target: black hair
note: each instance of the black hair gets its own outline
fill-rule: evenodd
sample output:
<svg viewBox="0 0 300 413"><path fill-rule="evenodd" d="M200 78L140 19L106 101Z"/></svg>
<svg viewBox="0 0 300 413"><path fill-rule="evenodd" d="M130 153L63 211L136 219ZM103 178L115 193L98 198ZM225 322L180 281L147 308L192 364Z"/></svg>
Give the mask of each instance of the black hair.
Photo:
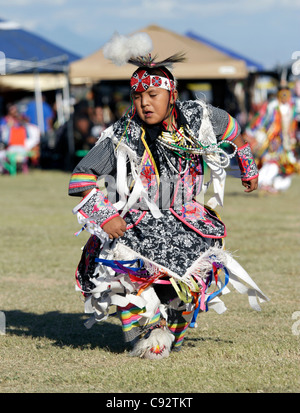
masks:
<svg viewBox="0 0 300 413"><path fill-rule="evenodd" d="M137 72L141 70L146 70L149 74L150 75L155 75L165 77L174 81L174 77L170 70L164 66L155 67L151 67L143 66L145 67L140 67L134 72Z"/></svg>

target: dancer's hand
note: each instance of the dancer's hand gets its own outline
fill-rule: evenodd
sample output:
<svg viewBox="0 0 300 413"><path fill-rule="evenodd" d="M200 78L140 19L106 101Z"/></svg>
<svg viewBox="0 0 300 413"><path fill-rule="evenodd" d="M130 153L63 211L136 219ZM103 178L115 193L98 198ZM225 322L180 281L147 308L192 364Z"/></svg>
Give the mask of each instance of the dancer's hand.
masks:
<svg viewBox="0 0 300 413"><path fill-rule="evenodd" d="M109 236L110 239L118 238L123 236L126 230L126 224L125 220L122 217L118 216L113 218L103 225L102 228Z"/></svg>
<svg viewBox="0 0 300 413"><path fill-rule="evenodd" d="M246 188L244 191L244 192L248 192L248 193L253 191L257 189L258 187L258 179L257 177L247 181L242 181L242 185Z"/></svg>

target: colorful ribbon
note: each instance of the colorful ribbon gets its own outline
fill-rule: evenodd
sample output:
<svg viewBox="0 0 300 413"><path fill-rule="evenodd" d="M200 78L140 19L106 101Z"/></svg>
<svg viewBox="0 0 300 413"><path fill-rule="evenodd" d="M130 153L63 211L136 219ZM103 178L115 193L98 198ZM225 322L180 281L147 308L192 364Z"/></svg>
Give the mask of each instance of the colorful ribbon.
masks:
<svg viewBox="0 0 300 413"><path fill-rule="evenodd" d="M98 262L113 269L115 272L129 275L131 281L143 284L139 290L138 295L146 288L153 283L162 284L170 284L170 281L166 280L161 280L157 278L164 276L164 274L160 273L152 275L148 273L144 266L143 260L139 259L127 260L110 260L98 258L95 258L95 262ZM132 265L139 262L139 267L129 267L126 265Z"/></svg>
<svg viewBox="0 0 300 413"><path fill-rule="evenodd" d="M98 258L95 258L95 262L99 262L103 265L110 267L116 272L121 273L125 273L133 275L138 275L142 276L147 274L147 270L144 268L143 261L139 259L129 260L110 260ZM125 265L132 265L138 262L139 262L139 267L128 267Z"/></svg>
<svg viewBox="0 0 300 413"><path fill-rule="evenodd" d="M226 267L224 266L218 266L219 268L223 268L223 270L225 274L225 281L223 285L220 289L215 291L209 295L206 301L206 311L208 311L208 302L212 300L214 298L221 293L221 292L225 287L228 284L229 280L229 273ZM216 268L213 270L214 272L217 267L216 267L214 267ZM218 277L216 280L216 285L217 283L217 281Z"/></svg>
<svg viewBox="0 0 300 413"><path fill-rule="evenodd" d="M191 328L194 328L196 324L196 320L200 309L203 311L208 311L208 302L217 296L225 287L229 281L229 274L227 268L221 264L213 262L212 267L211 273L206 284L201 280L200 281L202 285L201 295L198 300L198 304L194 312L190 325ZM205 295L206 289L210 287L213 277L217 286L219 275L219 269L223 269L225 276L225 282L223 286L219 289L214 291L215 292L210 293L206 301L206 306L205 303Z"/></svg>

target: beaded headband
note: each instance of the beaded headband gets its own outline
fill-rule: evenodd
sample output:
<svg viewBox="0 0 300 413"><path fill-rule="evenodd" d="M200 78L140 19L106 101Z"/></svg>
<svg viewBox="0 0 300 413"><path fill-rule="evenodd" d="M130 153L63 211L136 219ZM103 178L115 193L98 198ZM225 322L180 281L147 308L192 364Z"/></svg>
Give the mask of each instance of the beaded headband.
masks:
<svg viewBox="0 0 300 413"><path fill-rule="evenodd" d="M144 92L150 87L162 88L168 91L175 91L175 82L170 79L156 75L151 75L145 70L137 70L132 76L130 81L131 91L134 92Z"/></svg>

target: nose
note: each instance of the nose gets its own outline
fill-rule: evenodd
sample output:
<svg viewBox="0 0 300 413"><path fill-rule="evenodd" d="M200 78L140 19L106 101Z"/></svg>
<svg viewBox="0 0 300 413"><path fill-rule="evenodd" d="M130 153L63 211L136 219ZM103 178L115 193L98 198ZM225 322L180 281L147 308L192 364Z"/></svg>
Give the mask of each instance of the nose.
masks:
<svg viewBox="0 0 300 413"><path fill-rule="evenodd" d="M141 105L143 108L147 106L148 104L148 97L146 93L145 93L141 95Z"/></svg>

